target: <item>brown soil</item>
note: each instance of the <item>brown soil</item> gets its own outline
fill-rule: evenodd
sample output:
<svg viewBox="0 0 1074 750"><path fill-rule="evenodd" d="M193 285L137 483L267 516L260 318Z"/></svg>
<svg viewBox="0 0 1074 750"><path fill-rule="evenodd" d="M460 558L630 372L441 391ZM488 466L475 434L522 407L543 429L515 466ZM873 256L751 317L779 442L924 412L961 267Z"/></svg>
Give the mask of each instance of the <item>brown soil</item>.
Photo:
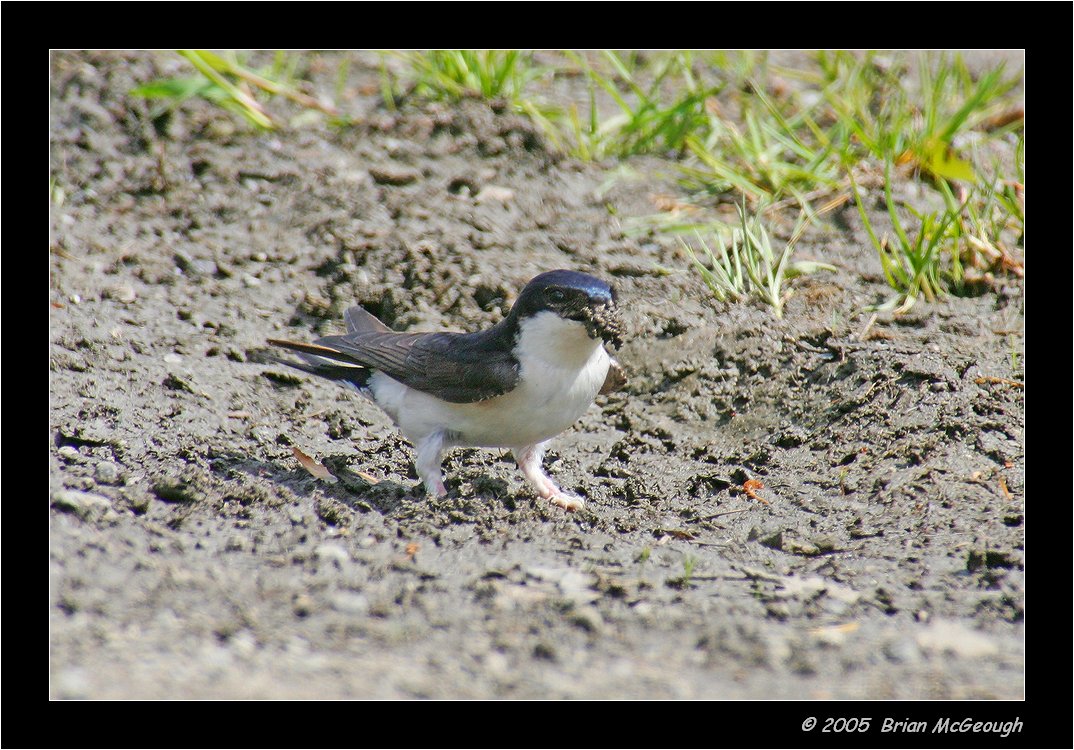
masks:
<svg viewBox="0 0 1074 750"><path fill-rule="evenodd" d="M350 103L359 125L251 134L228 113L197 100L155 120L129 89L182 67L166 54L54 54L51 88L52 175L66 196L50 209L50 695L60 698L231 697L1021 698L1024 694L1024 391L1007 381L1023 381L1023 286L1017 279L872 322L862 309L890 293L853 205L804 237L797 254L837 264L840 271L797 280L782 321L759 305L715 303L672 240L624 230L629 218L654 213L651 195L666 189L656 176L608 182L611 165L583 165L554 154L527 120L475 100L456 106L410 104L396 115L379 106L375 57L354 54L353 76L373 83ZM476 329L498 321L530 276L556 267L586 270L614 282L626 311L629 338L618 355L631 377L625 391L603 398L551 450L545 464L565 488L589 498L584 513L568 514L534 497L504 451L455 450L444 463L450 495L436 502L420 496L409 446L374 405L338 387L256 361L267 337L307 338L339 330L343 309L360 302L396 329ZM293 446L325 462L343 481L325 485L297 465ZM633 163L640 176L670 171L669 163L644 158ZM512 190L489 199L489 185Z"/></svg>

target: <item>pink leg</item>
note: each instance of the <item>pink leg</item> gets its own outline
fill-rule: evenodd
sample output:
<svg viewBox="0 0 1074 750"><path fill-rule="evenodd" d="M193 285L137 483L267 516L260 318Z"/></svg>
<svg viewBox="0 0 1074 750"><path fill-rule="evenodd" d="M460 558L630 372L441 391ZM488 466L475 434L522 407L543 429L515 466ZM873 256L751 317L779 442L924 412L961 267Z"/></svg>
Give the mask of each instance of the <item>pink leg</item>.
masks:
<svg viewBox="0 0 1074 750"><path fill-rule="evenodd" d="M517 448L513 450L518 466L526 477L535 488L541 497L566 510L571 511L580 510L584 505L584 499L561 490L543 471L542 461L547 442Z"/></svg>
<svg viewBox="0 0 1074 750"><path fill-rule="evenodd" d="M415 467L419 476L423 482L427 493L438 497L446 494L446 490L441 473L441 454L443 446L443 432L437 431L419 440L416 445Z"/></svg>

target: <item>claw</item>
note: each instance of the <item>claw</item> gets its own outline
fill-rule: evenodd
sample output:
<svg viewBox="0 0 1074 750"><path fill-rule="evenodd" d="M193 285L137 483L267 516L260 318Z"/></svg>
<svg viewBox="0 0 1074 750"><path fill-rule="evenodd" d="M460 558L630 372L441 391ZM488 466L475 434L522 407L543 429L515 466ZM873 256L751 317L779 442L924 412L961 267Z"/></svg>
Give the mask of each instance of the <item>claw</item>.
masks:
<svg viewBox="0 0 1074 750"><path fill-rule="evenodd" d="M569 512L575 512L583 509L584 505L584 500L577 496L559 491L546 498L553 504Z"/></svg>
<svg viewBox="0 0 1074 750"><path fill-rule="evenodd" d="M570 512L581 510L584 506L584 500L577 496L562 491L544 472L541 465L545 447L547 442L513 449L515 454L519 467L538 492L541 498L549 501L553 504Z"/></svg>

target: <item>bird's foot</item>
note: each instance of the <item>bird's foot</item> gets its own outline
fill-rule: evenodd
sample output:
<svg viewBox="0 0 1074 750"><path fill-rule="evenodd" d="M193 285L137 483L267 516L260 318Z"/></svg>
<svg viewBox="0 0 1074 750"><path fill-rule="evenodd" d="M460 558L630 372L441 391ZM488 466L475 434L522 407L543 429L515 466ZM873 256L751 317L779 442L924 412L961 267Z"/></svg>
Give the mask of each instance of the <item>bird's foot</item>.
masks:
<svg viewBox="0 0 1074 750"><path fill-rule="evenodd" d="M544 472L541 465L546 443L537 444L514 449L515 454L519 467L537 491L540 497L568 511L578 511L584 507L584 500L578 496L562 491Z"/></svg>
<svg viewBox="0 0 1074 750"><path fill-rule="evenodd" d="M551 492L541 494L543 498L549 501L553 504L570 512L578 511L583 509L585 502L583 498L563 491L557 488L553 488Z"/></svg>

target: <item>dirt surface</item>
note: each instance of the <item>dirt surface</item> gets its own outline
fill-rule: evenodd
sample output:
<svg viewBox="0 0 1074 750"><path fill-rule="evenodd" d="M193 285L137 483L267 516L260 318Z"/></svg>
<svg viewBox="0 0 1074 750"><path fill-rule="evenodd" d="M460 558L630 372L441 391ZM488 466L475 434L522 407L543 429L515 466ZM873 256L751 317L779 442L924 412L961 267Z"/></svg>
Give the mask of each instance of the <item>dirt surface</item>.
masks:
<svg viewBox="0 0 1074 750"><path fill-rule="evenodd" d="M658 177L611 180L611 165L583 165L555 155L527 120L478 101L383 110L376 92L376 58L354 55L356 126L251 134L228 113L196 100L157 120L128 90L159 76L186 72L167 54L54 54L50 119L52 175L65 197L50 204L50 696L59 698L284 697L635 698L1021 698L1024 694L1024 391L1004 379L1022 381L1024 288L1016 280L874 321L862 309L890 294L853 205L803 237L797 256L835 263L839 272L798 279L781 322L760 305L715 303L669 238L625 232L630 218L655 213L651 196L668 188ZM500 320L528 278L553 267L586 270L614 282L625 310L629 338L617 355L631 377L625 391L605 397L553 445L545 464L566 489L589 498L585 511L571 515L536 498L504 451L457 449L444 461L450 495L435 501L421 497L409 447L377 407L338 386L257 361L268 336L302 339L340 331L342 310L358 302L398 330L474 330ZM293 447L326 463L342 480L324 484L298 466ZM634 160L636 175L669 173L668 163Z"/></svg>

